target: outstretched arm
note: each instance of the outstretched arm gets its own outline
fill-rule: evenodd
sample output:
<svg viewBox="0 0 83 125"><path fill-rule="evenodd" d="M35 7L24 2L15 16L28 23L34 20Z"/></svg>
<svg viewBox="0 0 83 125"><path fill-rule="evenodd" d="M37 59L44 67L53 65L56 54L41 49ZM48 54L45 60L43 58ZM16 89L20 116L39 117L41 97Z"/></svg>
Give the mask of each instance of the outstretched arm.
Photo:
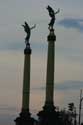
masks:
<svg viewBox="0 0 83 125"><path fill-rule="evenodd" d="M34 26L30 28L31 30L35 28L36 27L36 23Z"/></svg>
<svg viewBox="0 0 83 125"><path fill-rule="evenodd" d="M58 9L55 13L55 15L60 12L60 9Z"/></svg>
<svg viewBox="0 0 83 125"><path fill-rule="evenodd" d="M25 29L25 25L20 25L23 26Z"/></svg>

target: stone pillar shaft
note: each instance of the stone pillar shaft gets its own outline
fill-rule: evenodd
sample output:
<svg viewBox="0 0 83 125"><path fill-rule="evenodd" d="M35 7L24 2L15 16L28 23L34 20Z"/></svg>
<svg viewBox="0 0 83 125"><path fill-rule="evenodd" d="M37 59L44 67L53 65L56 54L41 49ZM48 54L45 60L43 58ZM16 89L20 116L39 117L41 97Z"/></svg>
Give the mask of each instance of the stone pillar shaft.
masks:
<svg viewBox="0 0 83 125"><path fill-rule="evenodd" d="M54 33L54 32L53 28L51 31L50 29L50 32L47 38L49 39L47 39L48 41L48 48L47 63L47 67L46 82L46 95L45 104L44 108L47 108L51 110L52 109L54 109L54 101L53 103L54 99L54 69L55 55L55 43L56 37Z"/></svg>
<svg viewBox="0 0 83 125"><path fill-rule="evenodd" d="M30 125L34 125L34 122L36 122L31 116L31 115L29 111L29 104L30 90L30 63L31 49L29 44L25 49L24 52L25 57L23 58L25 58L24 61L24 69L23 84L23 90L22 105L22 110L19 116L19 118L18 116L15 120L16 125L28 125L26 124Z"/></svg>
<svg viewBox="0 0 83 125"><path fill-rule="evenodd" d="M45 104L43 108L43 110L38 113L39 121L39 125L54 125L52 124L57 125L61 125L59 124L58 124L60 120L59 118L59 114L56 112L54 104L54 64L55 60L54 62L55 58L55 43L56 37L54 33L54 29L51 29L49 34L47 38L48 38L48 48L47 63L47 67L46 82L46 95Z"/></svg>
<svg viewBox="0 0 83 125"><path fill-rule="evenodd" d="M25 54L24 67L24 71L23 84L23 91L22 104L22 110L28 110L29 108L29 104L30 90L30 54Z"/></svg>
<svg viewBox="0 0 83 125"><path fill-rule="evenodd" d="M55 50L54 52L55 48L54 44L56 44L52 41L48 41L48 51L47 64L47 70L46 83L46 103L53 103L53 95L54 89L53 91L54 87L54 60Z"/></svg>

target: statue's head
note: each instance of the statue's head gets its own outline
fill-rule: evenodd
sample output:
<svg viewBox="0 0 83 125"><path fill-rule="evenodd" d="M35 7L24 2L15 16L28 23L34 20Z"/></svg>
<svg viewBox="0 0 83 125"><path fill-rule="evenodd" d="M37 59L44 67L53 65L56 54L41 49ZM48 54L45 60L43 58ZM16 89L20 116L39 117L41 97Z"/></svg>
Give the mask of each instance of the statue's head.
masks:
<svg viewBox="0 0 83 125"><path fill-rule="evenodd" d="M49 8L49 4L46 8L47 10Z"/></svg>
<svg viewBox="0 0 83 125"><path fill-rule="evenodd" d="M49 5L45 8L48 10L51 8Z"/></svg>

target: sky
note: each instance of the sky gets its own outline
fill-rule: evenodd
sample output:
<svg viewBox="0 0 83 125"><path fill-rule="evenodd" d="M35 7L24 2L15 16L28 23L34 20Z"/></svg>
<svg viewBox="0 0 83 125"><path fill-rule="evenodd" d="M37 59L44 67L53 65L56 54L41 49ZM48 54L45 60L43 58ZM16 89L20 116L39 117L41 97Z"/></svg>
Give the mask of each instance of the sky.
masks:
<svg viewBox="0 0 83 125"><path fill-rule="evenodd" d="M30 109L33 115L35 115L38 111L42 110L43 104L44 106L45 96L46 75L47 57L47 48L48 44L47 41L47 37L49 33L48 28L48 24L50 20L46 7L48 5L52 6L55 11L59 8L60 8L60 13L56 15L56 20L54 28L55 28L56 39L55 48L55 81L54 102L56 106L60 106L60 108L62 108L67 107L67 103L74 102L77 109L78 111L79 105L79 99L80 91L83 87L83 75L82 77L83 71L83 13L82 15L83 9L83 1L81 0L35 0L35 2L32 0L0 0L0 123L1 125L14 124L13 120L18 116L21 110L22 92L23 77L24 59L24 55L23 50L24 52L25 44L24 40L26 36L26 35L22 26L20 26L24 24L24 21L27 21L30 26L32 26L36 23L36 28L32 30L31 35L30 41L32 50L31 61L31 82L30 105Z"/></svg>

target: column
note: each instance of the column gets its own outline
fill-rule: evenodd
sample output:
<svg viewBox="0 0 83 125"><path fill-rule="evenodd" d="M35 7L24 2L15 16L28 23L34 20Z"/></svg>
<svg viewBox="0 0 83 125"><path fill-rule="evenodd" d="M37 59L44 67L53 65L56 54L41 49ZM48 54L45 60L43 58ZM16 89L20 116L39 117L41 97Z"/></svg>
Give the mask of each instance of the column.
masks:
<svg viewBox="0 0 83 125"><path fill-rule="evenodd" d="M49 34L47 39L48 41L48 48L47 63L47 67L46 82L46 94L45 107L43 108L47 108L52 109L54 108L53 98L54 100L54 64L55 60L54 62L55 58L55 43L56 37L54 33L54 32L53 28L50 32L50 34Z"/></svg>
<svg viewBox="0 0 83 125"><path fill-rule="evenodd" d="M34 125L34 122L36 122L31 116L30 112L29 111L29 107L30 93L30 62L31 58L30 60L31 56L31 50L29 42L24 51L24 71L23 82L23 86L22 101L22 108L19 118L18 116L15 120L16 125L25 125L29 124L30 125Z"/></svg>

